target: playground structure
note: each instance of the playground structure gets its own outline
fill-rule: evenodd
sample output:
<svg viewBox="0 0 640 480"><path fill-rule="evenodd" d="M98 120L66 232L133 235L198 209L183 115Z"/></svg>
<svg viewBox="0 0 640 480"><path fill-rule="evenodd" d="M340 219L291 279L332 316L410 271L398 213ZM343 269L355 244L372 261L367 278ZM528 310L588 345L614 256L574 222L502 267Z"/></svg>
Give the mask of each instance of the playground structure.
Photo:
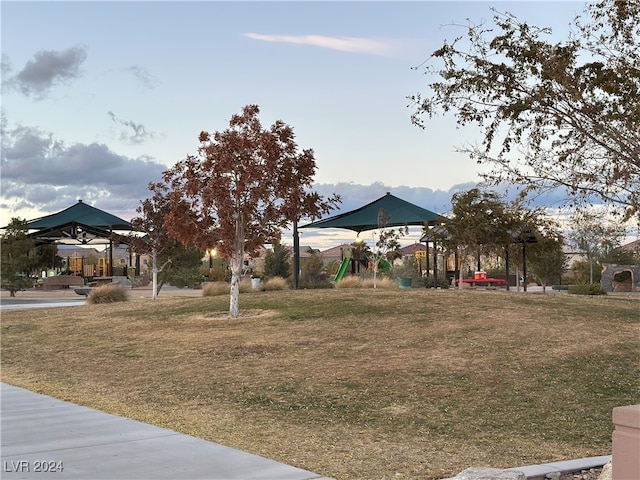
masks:
<svg viewBox="0 0 640 480"><path fill-rule="evenodd" d="M141 260L144 256L132 254L122 248L117 248L113 255L108 249L103 252L99 252L92 248L73 248L57 249L57 253L54 257L52 266L40 273L34 283L34 287L46 290L54 290L81 287L86 285L97 286L105 283L116 282L128 285L141 286L148 284L148 274L141 274L140 268ZM110 265L113 259L114 266Z"/></svg>
<svg viewBox="0 0 640 480"><path fill-rule="evenodd" d="M351 263L352 259L351 257L345 257L339 266L338 270L335 275L333 281L336 282L342 279L344 276Z"/></svg>
<svg viewBox="0 0 640 480"><path fill-rule="evenodd" d="M372 202L357 209L300 226L299 229L314 228L334 228L351 230L359 234L364 231L380 229L382 215L386 218L384 227L405 227L410 225L421 226L433 226L439 224L445 220L443 216L401 199L388 192L385 195ZM350 261L343 258L334 278L335 282L346 274ZM298 255L296 246L298 231L294 230L294 255ZM381 260L380 269L392 267L385 259L386 265ZM297 280L294 280L294 285L297 285Z"/></svg>
<svg viewBox="0 0 640 480"><path fill-rule="evenodd" d="M123 237L116 232L129 232L133 229L129 222L84 203L81 199L76 204L57 213L38 218L27 222L27 229L32 232L27 235L38 245L57 244L65 244L89 246L104 244L108 244L109 260L108 264L102 264L108 269L103 274L112 275L113 260L114 238ZM73 262L73 271L84 273L82 261L79 266L77 257ZM69 269L71 263L70 259L66 259L65 271Z"/></svg>
<svg viewBox="0 0 640 480"><path fill-rule="evenodd" d="M640 265L629 265L603 264L601 283L602 288L607 292L640 292Z"/></svg>
<svg viewBox="0 0 640 480"><path fill-rule="evenodd" d="M360 259L358 258L354 258L354 249L346 247L342 249L342 253L343 257L342 261L339 261L339 265L333 278L333 282L337 282L345 277L350 267L356 267L356 271L351 273L359 273L360 265L368 269L369 261L365 258ZM388 272L392 267L391 263L385 259L381 259L378 267L380 272Z"/></svg>

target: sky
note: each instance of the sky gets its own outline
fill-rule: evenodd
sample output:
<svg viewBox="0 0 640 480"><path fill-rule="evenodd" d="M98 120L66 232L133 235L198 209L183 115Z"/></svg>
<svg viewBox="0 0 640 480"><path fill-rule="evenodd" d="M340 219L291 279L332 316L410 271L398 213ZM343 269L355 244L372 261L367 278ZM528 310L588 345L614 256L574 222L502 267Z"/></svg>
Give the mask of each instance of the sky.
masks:
<svg viewBox="0 0 640 480"><path fill-rule="evenodd" d="M491 6L536 25L553 27L554 35L567 39L571 20L584 9L583 1L494 2L478 1L348 2L214 2L124 1L16 2L0 1L2 69L2 142L0 207L3 227L14 217L30 219L57 212L80 200L129 220L142 200L150 196L147 185L160 179L161 173L197 150L199 132L225 130L231 116L250 103L260 105L260 120L265 127L280 119L293 127L300 149L313 148L317 166L315 190L326 196L337 193L342 196L341 212L372 202L387 192L441 214L448 212L452 193L470 188L480 180L478 164L454 150L459 145L482 141L478 128L457 128L453 114L429 120L423 130L412 124L408 96L425 91L429 78L419 66L444 42L464 32L460 25L491 19ZM332 231L304 233L301 242L319 248L349 240L353 233Z"/></svg>

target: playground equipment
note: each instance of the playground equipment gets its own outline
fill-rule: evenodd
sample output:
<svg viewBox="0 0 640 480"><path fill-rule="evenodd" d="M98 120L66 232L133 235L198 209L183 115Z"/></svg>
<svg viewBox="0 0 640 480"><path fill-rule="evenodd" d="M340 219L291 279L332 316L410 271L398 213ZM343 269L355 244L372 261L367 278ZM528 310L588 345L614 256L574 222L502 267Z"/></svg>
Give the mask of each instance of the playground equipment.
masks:
<svg viewBox="0 0 640 480"><path fill-rule="evenodd" d="M333 282L336 282L342 279L348 271L352 261L352 257L348 256L343 259L334 277ZM383 258L379 260L378 269L379 272L388 272L392 267L391 263Z"/></svg>
<svg viewBox="0 0 640 480"><path fill-rule="evenodd" d="M333 281L336 282L342 279L348 269L352 259L349 255L349 257L344 258L335 276Z"/></svg>

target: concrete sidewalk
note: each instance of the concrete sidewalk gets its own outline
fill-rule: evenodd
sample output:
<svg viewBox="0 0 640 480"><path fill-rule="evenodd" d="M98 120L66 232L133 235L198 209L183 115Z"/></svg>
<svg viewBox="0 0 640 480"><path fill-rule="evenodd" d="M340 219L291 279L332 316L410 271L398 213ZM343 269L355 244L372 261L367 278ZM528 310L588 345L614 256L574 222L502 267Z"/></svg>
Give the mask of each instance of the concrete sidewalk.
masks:
<svg viewBox="0 0 640 480"><path fill-rule="evenodd" d="M204 440L66 402L1 383L1 467L0 476L4 479L24 479L141 480L145 479L216 480L295 480L328 479L317 474Z"/></svg>

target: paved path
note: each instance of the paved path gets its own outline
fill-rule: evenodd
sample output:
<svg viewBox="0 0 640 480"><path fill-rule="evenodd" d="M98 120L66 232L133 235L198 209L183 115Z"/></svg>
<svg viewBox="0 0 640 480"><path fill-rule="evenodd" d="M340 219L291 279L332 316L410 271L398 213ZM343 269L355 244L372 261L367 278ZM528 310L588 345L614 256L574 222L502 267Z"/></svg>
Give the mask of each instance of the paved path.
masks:
<svg viewBox="0 0 640 480"><path fill-rule="evenodd" d="M59 299L55 298L49 299L19 298L2 298L0 302L0 310L32 309L33 308L51 308L56 307L79 306L87 304L85 298L78 296L78 299Z"/></svg>
<svg viewBox="0 0 640 480"><path fill-rule="evenodd" d="M2 479L29 479L52 480L80 479L85 480L159 480L163 479L182 480L252 480L296 480L327 479L317 474L204 440L66 402L1 383L1 468L0 475Z"/></svg>

